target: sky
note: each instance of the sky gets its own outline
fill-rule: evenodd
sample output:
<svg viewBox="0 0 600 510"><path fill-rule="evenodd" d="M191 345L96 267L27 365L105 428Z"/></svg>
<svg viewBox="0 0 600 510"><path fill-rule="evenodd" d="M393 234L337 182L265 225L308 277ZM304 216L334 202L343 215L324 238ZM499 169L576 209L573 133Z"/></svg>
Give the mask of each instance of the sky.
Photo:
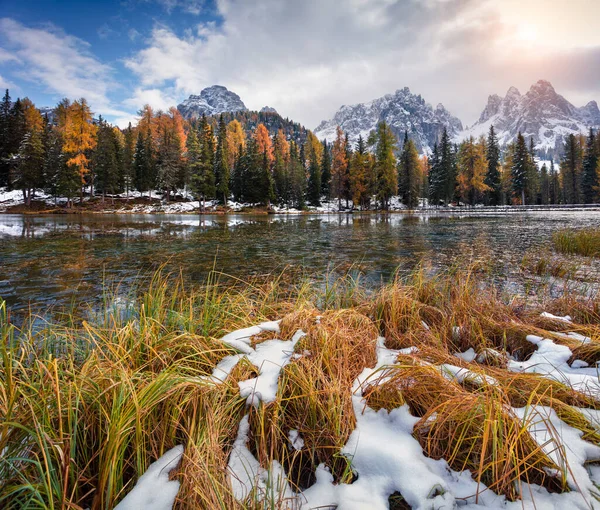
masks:
<svg viewBox="0 0 600 510"><path fill-rule="evenodd" d="M211 85L220 84L239 94L248 108L275 107L279 113L312 128L333 115L341 105L365 102L407 86L434 106L439 102L468 125L477 120L491 93L503 96L511 85L525 93L537 79L550 80L558 92L578 107L600 98L600 0L132 0L86 1L2 0L0 7L0 88L9 88L12 98L28 96L38 106L54 106L60 99L86 97L95 113L122 127L135 120L137 111L145 104L164 110Z"/></svg>

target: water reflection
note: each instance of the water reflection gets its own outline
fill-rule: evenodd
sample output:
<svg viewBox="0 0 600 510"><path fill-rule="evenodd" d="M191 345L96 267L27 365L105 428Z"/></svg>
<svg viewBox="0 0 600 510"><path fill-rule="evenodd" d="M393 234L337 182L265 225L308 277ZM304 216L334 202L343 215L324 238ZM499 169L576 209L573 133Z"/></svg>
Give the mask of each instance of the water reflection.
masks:
<svg viewBox="0 0 600 510"><path fill-rule="evenodd" d="M14 310L33 304L67 303L72 299L97 299L104 281L121 281L127 284L155 270L163 263L174 269L182 268L184 276L191 281L201 281L214 265L223 272L242 277L279 271L288 266L319 274L357 264L365 273L368 281L376 282L389 278L399 266L407 271L423 260L442 266L451 265L458 253L475 260L491 255L498 272L514 271L514 260L529 248L545 246L555 229L565 226L600 225L600 212L546 211L505 215L382 215L378 214L261 216L238 215L220 216L196 215L52 215L48 216L0 215L0 294Z"/></svg>

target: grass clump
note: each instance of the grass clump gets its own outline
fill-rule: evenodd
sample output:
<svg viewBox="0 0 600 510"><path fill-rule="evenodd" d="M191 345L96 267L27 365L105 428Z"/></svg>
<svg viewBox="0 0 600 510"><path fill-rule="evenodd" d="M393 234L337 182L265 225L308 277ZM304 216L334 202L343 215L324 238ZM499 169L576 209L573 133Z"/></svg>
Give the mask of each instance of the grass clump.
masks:
<svg viewBox="0 0 600 510"><path fill-rule="evenodd" d="M596 228L587 228L585 229L562 229L554 233L552 239L556 251L567 254L572 254L590 257L600 257L600 229Z"/></svg>
<svg viewBox="0 0 600 510"><path fill-rule="evenodd" d="M597 296L566 295L541 305L506 297L472 271L427 277L423 271L368 292L353 278L294 286L279 277L263 283L220 280L215 274L202 288L186 288L180 279L157 275L123 313L109 298L99 313L41 325L33 320L19 328L10 323L4 303L0 307L0 508L68 508L113 509L152 461L177 444L186 446L177 478L182 482L176 508L285 508L285 501L264 501L255 490L244 503L236 500L229 482L227 466L239 422L247 413L250 427L247 446L265 470L279 461L293 491L312 486L319 463L328 467L336 483L352 483L355 478L350 457L340 454L356 426L355 381L365 368L373 368L377 361L377 336L384 336L386 348L405 349L391 366L382 368L362 389L365 404L375 410L391 410L406 405L416 420L413 434L428 457L446 460L453 470L469 470L475 480L512 500L520 499L523 481L541 485L550 491L565 491L568 465L560 453L560 437L552 437L559 453L551 458L530 434L530 423L518 417L515 408L542 406L552 408L563 422L582 431L583 439L600 446L600 432L578 408L600 409L595 397L538 374L510 372L509 362L527 359L537 348L526 336L537 335L568 347L575 359L593 364L600 360L600 313ZM217 339L231 330L281 318L279 338L287 340L302 332L289 363L281 369L275 401L248 407L240 396L238 383L259 376L260 369L243 357L221 385L210 377L217 363L236 352ZM539 316L542 311L571 316L572 322ZM273 338L272 332L251 338L253 348ZM404 508L403 494L392 493L389 504ZM304 440L300 446L291 444L291 430ZM590 338L584 343L569 333L574 332ZM457 377L456 370L468 370L468 377ZM472 348L472 357L455 356Z"/></svg>

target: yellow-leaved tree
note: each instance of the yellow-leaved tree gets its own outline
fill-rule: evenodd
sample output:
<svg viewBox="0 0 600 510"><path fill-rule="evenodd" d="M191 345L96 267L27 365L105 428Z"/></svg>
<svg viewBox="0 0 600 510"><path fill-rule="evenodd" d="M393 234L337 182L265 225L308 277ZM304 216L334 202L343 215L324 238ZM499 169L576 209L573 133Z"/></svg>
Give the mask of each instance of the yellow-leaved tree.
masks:
<svg viewBox="0 0 600 510"><path fill-rule="evenodd" d="M230 169L233 169L235 163L240 155L241 149L245 148L246 142L246 136L243 128L240 122L236 118L227 124L226 132L228 152L227 153L227 162Z"/></svg>
<svg viewBox="0 0 600 510"><path fill-rule="evenodd" d="M64 127L64 139L63 152L68 156L67 165L76 168L80 181L80 202L83 202L83 192L86 181L86 177L89 172L89 153L96 147L96 135L97 127L92 121L93 119L91 110L85 99L82 98L73 102L67 109L66 121Z"/></svg>

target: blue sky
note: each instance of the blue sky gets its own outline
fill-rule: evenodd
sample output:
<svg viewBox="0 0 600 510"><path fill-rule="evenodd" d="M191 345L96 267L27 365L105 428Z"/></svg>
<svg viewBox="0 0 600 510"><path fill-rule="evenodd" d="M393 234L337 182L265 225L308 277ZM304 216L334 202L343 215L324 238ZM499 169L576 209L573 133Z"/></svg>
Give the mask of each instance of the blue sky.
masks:
<svg viewBox="0 0 600 510"><path fill-rule="evenodd" d="M600 17L599 0L343 0L130 0L100 2L78 1L3 0L0 12L0 87L10 87L12 97L28 96L39 106L51 106L64 97L86 97L95 112L122 126L135 119L137 110L147 103L163 110L210 85L221 84L238 93L248 107L255 110L267 105L313 129L322 120L330 117L341 105L367 101L406 86L435 106L439 101L467 124L475 121L491 93L503 95L512 84L524 92L539 78L550 80L558 91L578 107L600 96L600 34L595 23Z"/></svg>

